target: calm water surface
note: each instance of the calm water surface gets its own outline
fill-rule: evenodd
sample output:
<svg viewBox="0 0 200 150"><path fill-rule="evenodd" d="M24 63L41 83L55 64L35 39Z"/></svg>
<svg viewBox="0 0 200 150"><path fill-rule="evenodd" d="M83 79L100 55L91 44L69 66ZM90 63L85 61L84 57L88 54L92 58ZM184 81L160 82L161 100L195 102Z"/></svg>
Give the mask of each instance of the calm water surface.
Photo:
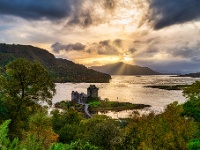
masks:
<svg viewBox="0 0 200 150"><path fill-rule="evenodd" d="M143 76L139 77L133 76L112 76L112 80L108 83L95 83L95 84L99 89L99 96L103 99L107 98L111 101L116 101L136 103L147 104L152 105L151 110L158 111L163 110L163 109L166 105L171 103L175 101L182 103L186 101L185 97L182 95L182 91L175 91L171 90L171 91L159 89L151 88L147 88L144 86L153 85L166 85L187 84L191 84L197 80L199 80L197 78L183 77L174 77L166 76L162 75L164 76ZM66 83L62 84L58 83L60 84L56 84L56 88L57 92L53 99L53 103L55 103L62 100L70 100L71 98L71 92L74 91L82 92L87 93L87 87L89 87L90 83Z"/></svg>

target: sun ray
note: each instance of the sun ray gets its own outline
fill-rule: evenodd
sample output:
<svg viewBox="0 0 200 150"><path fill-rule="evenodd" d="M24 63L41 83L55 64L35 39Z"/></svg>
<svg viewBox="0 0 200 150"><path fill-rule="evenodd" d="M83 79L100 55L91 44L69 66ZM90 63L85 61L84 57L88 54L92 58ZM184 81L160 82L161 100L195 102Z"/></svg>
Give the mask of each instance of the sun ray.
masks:
<svg viewBox="0 0 200 150"><path fill-rule="evenodd" d="M120 61L118 70L115 71L117 71L116 74L120 74L118 75L122 74L125 68L125 64L121 62Z"/></svg>

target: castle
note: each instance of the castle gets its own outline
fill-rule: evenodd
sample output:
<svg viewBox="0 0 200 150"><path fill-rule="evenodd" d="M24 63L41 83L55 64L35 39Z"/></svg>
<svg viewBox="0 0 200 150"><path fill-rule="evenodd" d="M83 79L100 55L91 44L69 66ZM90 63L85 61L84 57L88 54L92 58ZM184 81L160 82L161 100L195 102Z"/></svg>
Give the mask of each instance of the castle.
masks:
<svg viewBox="0 0 200 150"><path fill-rule="evenodd" d="M88 102L88 98L92 97L93 98L99 97L98 96L98 91L99 89L94 85L90 85L87 89L87 94L84 93L80 93L76 91L72 91L71 96L71 100L76 102L79 103L86 103Z"/></svg>

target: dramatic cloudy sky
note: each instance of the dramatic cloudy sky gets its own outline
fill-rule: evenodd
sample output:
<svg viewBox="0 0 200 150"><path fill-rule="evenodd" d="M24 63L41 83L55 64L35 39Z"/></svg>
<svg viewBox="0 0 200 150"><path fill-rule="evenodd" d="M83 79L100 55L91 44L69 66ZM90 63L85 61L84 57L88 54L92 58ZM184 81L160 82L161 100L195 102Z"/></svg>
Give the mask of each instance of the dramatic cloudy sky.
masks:
<svg viewBox="0 0 200 150"><path fill-rule="evenodd" d="M25 44L37 46L46 49L57 57L65 58L87 66L107 64L121 61L132 64L150 67L155 70L167 72L195 72L200 71L200 0L0 0L0 43L19 44Z"/></svg>

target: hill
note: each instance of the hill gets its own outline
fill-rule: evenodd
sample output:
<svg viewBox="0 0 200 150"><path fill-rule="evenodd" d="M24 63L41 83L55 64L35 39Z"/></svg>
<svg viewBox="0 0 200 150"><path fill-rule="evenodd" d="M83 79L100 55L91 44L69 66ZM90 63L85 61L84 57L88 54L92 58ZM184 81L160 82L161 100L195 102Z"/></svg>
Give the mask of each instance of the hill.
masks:
<svg viewBox="0 0 200 150"><path fill-rule="evenodd" d="M189 77L196 78L200 78L200 72L196 72L198 73L191 73L180 75L177 76L181 77Z"/></svg>
<svg viewBox="0 0 200 150"><path fill-rule="evenodd" d="M139 66L126 64L122 62L117 63L111 64L100 66L94 66L90 67L90 69L94 69L94 70L106 73L112 75L161 75L161 73L154 71L147 67L143 67Z"/></svg>
<svg viewBox="0 0 200 150"><path fill-rule="evenodd" d="M73 62L65 59L57 58L46 50L28 45L19 45L11 44L13 45L7 44L0 44L0 66L4 68L6 64L13 60L17 58L25 58L32 61L39 61L48 71L52 77L55 83L56 82L62 83L67 82L86 82L90 83L107 82L111 79L110 75L89 69L86 67L82 65L76 64Z"/></svg>

